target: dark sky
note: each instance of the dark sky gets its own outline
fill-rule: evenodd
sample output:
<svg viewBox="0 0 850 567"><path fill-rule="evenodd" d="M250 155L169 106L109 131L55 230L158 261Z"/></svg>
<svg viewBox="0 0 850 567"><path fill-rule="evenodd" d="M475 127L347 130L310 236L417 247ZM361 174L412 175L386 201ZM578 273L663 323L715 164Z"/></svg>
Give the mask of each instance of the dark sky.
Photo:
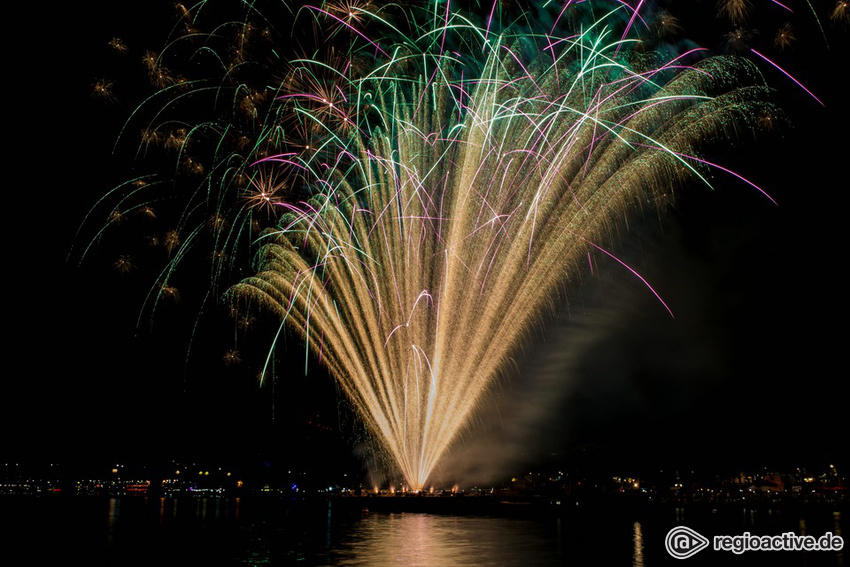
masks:
<svg viewBox="0 0 850 567"><path fill-rule="evenodd" d="M650 217L619 245L621 254L656 286L677 316L672 320L648 292L614 265L601 266L602 275L575 292L542 344L529 348L528 373L498 391L515 402L501 412L512 428L530 433L524 457L531 461L573 459L588 447L603 460L689 460L705 463L785 464L798 460L846 462L845 320L846 165L848 34L829 27L830 48L806 25L797 49L781 61L826 104L821 107L776 71L760 65L793 125L770 140L761 140L717 158L766 189L780 204L775 207L743 183L716 174L717 191L695 187L662 222ZM172 13L167 3L90 2L14 19L16 39L12 75L7 75L7 133L13 152L7 156L6 253L7 340L2 405L3 442L0 458L86 462L137 459L276 459L282 462L357 463L357 429L339 406L335 386L312 361L310 377L303 374L303 348L293 343L279 357L276 387L256 385L256 364L269 342L258 332L242 366L228 369L220 359L233 342L233 330L222 317L203 315L194 343L189 341L197 314L191 297L136 326L150 275L122 278L109 267L114 248L99 249L81 266L68 260L77 229L94 201L121 177L122 161L109 156L125 106L105 106L90 96L92 82L117 64L104 44L115 34L139 38L156 29L148 46L158 48ZM720 48L722 25L689 28L707 47ZM528 411L550 387L553 393L546 411ZM515 435L501 433L497 438L516 443Z"/></svg>

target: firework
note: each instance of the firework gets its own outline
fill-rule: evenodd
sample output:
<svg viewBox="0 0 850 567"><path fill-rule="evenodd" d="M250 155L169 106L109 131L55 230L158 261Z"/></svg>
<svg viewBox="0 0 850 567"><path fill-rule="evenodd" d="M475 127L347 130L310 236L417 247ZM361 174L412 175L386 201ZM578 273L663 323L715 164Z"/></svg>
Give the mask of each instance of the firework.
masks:
<svg viewBox="0 0 850 567"><path fill-rule="evenodd" d="M792 46L795 42L796 38L793 27L790 23L785 23L778 30L774 38L774 46L782 52Z"/></svg>
<svg viewBox="0 0 850 567"><path fill-rule="evenodd" d="M104 79L99 79L92 85L92 96L100 99L106 102L112 102L116 99L113 90L114 85L111 81Z"/></svg>
<svg viewBox="0 0 850 567"><path fill-rule="evenodd" d="M753 8L750 0L720 0L718 3L718 14L728 18L734 25L740 25L744 23L751 12Z"/></svg>
<svg viewBox="0 0 850 567"><path fill-rule="evenodd" d="M350 114L377 113L377 118L333 137L327 160L316 161L310 155L283 155L265 160L309 172L317 189L309 201L287 205L279 228L265 232L257 274L232 288L232 296L247 296L277 313L286 325L299 331L316 356L329 368L396 463L410 487L422 488L440 459L469 420L481 396L503 370L536 321L549 310L559 289L575 275L588 251L602 250L635 212L665 205L684 178L699 174L693 154L698 143L730 134L737 126L753 120L764 90L754 81L757 76L743 61L721 58L682 70L679 61L643 68L625 64L626 44L601 22L592 32L550 40L548 50L506 35L492 36L480 45L486 60L471 78L458 72L457 56L448 50L429 53L414 65L409 54L399 55L354 85Z"/></svg>
<svg viewBox="0 0 850 567"><path fill-rule="evenodd" d="M834 22L846 26L850 21L850 3L846 0L838 0L830 13L830 19Z"/></svg>
<svg viewBox="0 0 850 567"><path fill-rule="evenodd" d="M614 257L606 249L634 215L668 206L680 185L703 176L710 163L697 156L700 146L764 126L780 114L763 102L766 90L755 68L742 58L718 57L697 62L696 50L665 57L654 54L634 36L636 26L650 27L637 8L614 2L607 13L586 5L552 7L551 28L536 34L527 27L501 28L498 19L525 21L495 4L479 22L443 4L402 12L363 1L306 6L296 13L328 31L314 54L284 61L275 47L281 32L243 17L200 34L203 20L181 5L178 16L188 33L140 59L155 91L129 119L142 130L139 156L155 151L176 163L168 188L186 191L185 208L160 241L171 258L157 286L156 301L181 299L169 278L190 247L207 242L213 280L232 283L227 268L256 253L256 274L233 285L226 296L236 303L247 301L278 315L282 328L298 332L315 357L326 365L411 488L421 488L469 422L482 395L504 371L535 325L551 310L591 253ZM163 184L143 177L110 194L113 212L137 211L154 220L151 195ZM655 19L659 38L681 33L677 19L666 12ZM199 75L173 70L182 48ZM723 9L744 19L749 3L726 2ZM242 359L236 349L225 354L226 365ZM236 310L244 329L254 320ZM191 118L178 114L191 101Z"/></svg>

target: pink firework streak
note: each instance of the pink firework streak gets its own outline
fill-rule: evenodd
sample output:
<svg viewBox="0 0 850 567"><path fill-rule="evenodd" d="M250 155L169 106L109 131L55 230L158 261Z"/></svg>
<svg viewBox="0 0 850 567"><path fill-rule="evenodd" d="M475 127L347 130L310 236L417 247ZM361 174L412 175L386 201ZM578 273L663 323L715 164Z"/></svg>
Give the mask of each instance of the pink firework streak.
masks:
<svg viewBox="0 0 850 567"><path fill-rule="evenodd" d="M581 240L592 246L617 262L628 270L642 282L653 294L668 312L672 318L676 318L670 308L653 287L649 283L645 278L640 275L637 271L621 260L606 250L581 236L578 237L582 239Z"/></svg>
<svg viewBox="0 0 850 567"><path fill-rule="evenodd" d="M796 84L808 94L822 106L826 106L823 102L799 81L778 65L774 62L765 56L754 49L750 49L751 52L760 57L782 73Z"/></svg>

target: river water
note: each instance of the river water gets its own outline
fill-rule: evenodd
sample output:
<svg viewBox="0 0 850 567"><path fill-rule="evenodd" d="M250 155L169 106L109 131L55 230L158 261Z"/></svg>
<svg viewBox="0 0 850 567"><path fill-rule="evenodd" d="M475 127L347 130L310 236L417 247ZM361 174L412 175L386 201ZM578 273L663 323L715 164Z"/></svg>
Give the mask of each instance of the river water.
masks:
<svg viewBox="0 0 850 567"><path fill-rule="evenodd" d="M425 513L377 511L361 505L319 500L305 502L271 498L198 498L168 499L136 497L110 498L62 496L24 497L0 497L2 555L15 561L0 560L2 565L169 566L336 566L403 567L498 566L601 565L647 567L662 565L773 565L794 567L845 566L845 551L792 552L785 551L734 553L707 549L686 560L673 560L664 549L665 533L676 525L686 525L705 535L778 534L789 532L819 536L829 532L846 537L847 513L826 508L791 511L729 507L721 509L662 506L630 510L611 510L578 507L555 514L521 513L489 514Z"/></svg>

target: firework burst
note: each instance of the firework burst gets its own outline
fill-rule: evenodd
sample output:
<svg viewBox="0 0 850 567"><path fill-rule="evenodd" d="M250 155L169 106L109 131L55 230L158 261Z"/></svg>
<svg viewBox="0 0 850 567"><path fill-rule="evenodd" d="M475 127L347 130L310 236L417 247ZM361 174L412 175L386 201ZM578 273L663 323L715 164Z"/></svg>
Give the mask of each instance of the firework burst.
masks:
<svg viewBox="0 0 850 567"><path fill-rule="evenodd" d="M140 60L155 90L132 115L121 137L142 140L137 154L171 164L171 178L124 184L99 204L113 211L138 211L153 220L166 216L151 207L159 190L184 207L160 242L171 258L153 294L156 301L179 301L179 292L168 280L192 246L206 246L214 286L230 287L227 298L252 302L279 316L282 326L299 334L317 359L327 366L410 487L423 488L440 460L468 424L480 398L505 369L530 332L580 270L588 254L610 255L606 248L632 216L667 205L680 185L703 176L710 163L697 156L700 147L763 126L763 117L780 115L763 101L767 91L754 67L741 58L719 57L697 62L693 51L668 57L651 53L635 36L637 26L653 20L658 38L672 38L683 31L675 17L665 13L647 21L635 7L613 1L606 13L584 3L551 8L551 27L539 33L500 25L498 20L526 21L506 7L494 5L479 22L443 3L403 10L397 6L378 9L368 0L302 6L291 29L275 30L273 14L259 14L255 3L236 3L241 15L204 29L203 10L178 7L179 29L189 30L157 53L148 51ZM285 60L277 47L302 31L327 40L311 55ZM256 274L245 279L226 270L256 253ZM747 2L724 2L731 19L745 19ZM229 365L242 360L235 349L224 356ZM135 127L142 131L140 139L128 134ZM192 61L185 70L174 61Z"/></svg>
<svg viewBox="0 0 850 567"><path fill-rule="evenodd" d="M850 1L846 0L838 0L830 13L830 17L831 21L837 24L845 26L850 25Z"/></svg>
<svg viewBox="0 0 850 567"><path fill-rule="evenodd" d="M257 274L232 288L231 296L251 298L277 314L288 327L299 331L313 352L332 372L413 489L423 487L442 456L468 422L480 398L505 367L534 324L549 309L558 290L575 275L588 251L602 251L630 215L662 205L685 178L700 175L694 146L731 134L739 125L752 126L765 91L752 68L739 60L718 58L687 69L676 60L652 67L629 66L624 42L601 22L593 32L553 40L549 50L540 50L534 40L501 34L477 45L485 61L471 73L456 51L439 50L412 55L403 49L369 76L350 83L352 115L365 117L367 103L376 119L362 118L355 128L330 134L327 160L303 154L273 158L308 173L317 190L308 201L288 205L278 229L266 231ZM324 124L327 108L310 115ZM453 19L443 29L463 28Z"/></svg>
<svg viewBox="0 0 850 567"><path fill-rule="evenodd" d="M727 18L737 26L744 25L753 8L751 0L720 0L718 3L718 14Z"/></svg>

